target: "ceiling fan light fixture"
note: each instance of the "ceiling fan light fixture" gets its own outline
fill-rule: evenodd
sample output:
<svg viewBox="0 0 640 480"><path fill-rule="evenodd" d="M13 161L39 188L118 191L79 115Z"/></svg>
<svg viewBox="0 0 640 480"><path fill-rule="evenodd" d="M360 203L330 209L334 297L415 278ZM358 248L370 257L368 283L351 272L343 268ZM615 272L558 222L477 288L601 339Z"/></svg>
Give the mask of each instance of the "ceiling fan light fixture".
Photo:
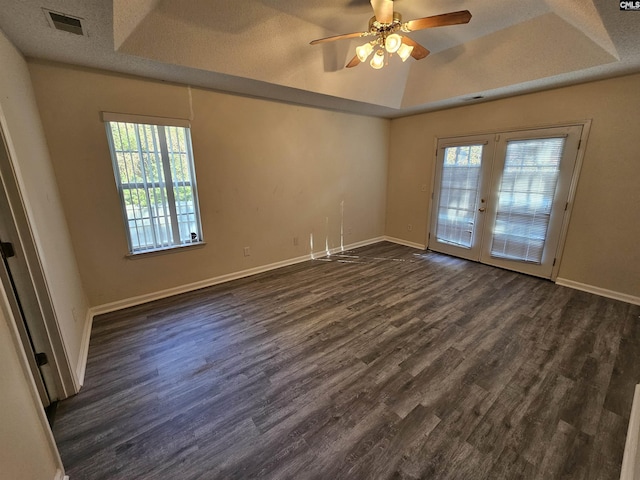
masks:
<svg viewBox="0 0 640 480"><path fill-rule="evenodd" d="M391 57L396 52L404 63L410 56L417 60L421 60L430 54L429 50L407 36L402 36L397 32L408 33L435 27L466 24L471 20L471 13L467 10L456 11L443 14L419 18L403 23L401 13L393 11L393 0L370 0L375 15L369 20L369 27L367 31L341 34L310 41L311 45L345 39L350 39L364 37L375 38L364 45L356 48L356 54L345 67L352 68L370 58L370 65L376 69L382 68L388 61L387 53ZM375 54L370 56L374 50Z"/></svg>
<svg viewBox="0 0 640 480"><path fill-rule="evenodd" d="M398 51L402 44L402 38L400 35L393 33L395 34L388 35L385 40L385 49L390 53L394 53Z"/></svg>
<svg viewBox="0 0 640 480"><path fill-rule="evenodd" d="M372 58L370 64L372 68L377 69L381 69L384 65L384 52L382 49L378 50L377 50L375 54Z"/></svg>
<svg viewBox="0 0 640 480"><path fill-rule="evenodd" d="M360 46L356 48L356 53L358 58L361 62L365 62L366 60L372 52L373 50L373 46L370 42Z"/></svg>
<svg viewBox="0 0 640 480"><path fill-rule="evenodd" d="M402 60L404 62L408 59L412 52L414 47L403 43L398 49L397 53L398 55Z"/></svg>

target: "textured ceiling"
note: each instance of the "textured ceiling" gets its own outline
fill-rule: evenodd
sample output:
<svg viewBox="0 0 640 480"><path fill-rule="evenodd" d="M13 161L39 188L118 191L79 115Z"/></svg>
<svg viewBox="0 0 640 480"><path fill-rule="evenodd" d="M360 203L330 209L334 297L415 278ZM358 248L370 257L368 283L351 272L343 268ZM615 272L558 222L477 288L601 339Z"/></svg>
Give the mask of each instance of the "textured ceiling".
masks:
<svg viewBox="0 0 640 480"><path fill-rule="evenodd" d="M394 117L463 104L478 96L490 99L579 82L640 71L640 12L620 12L618 2L611 0L531 0L515 3L511 0L396 0L393 8L407 20L459 10L469 9L473 16L469 24L435 28L408 34L432 52L426 59L403 63L394 57L384 69L376 71L365 64L350 69L344 68L363 39L345 40L311 46L311 40L327 36L366 30L372 10L367 0L0 0L0 28L26 57L52 60L262 97L370 115ZM88 34L84 37L52 29L47 21L43 8L81 18Z"/></svg>

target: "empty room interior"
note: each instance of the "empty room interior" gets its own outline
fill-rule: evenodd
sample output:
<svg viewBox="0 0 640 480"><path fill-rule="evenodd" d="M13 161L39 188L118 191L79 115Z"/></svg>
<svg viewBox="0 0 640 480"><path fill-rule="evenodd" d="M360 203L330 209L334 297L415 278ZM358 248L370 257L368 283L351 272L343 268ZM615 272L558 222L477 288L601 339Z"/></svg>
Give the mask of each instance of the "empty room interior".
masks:
<svg viewBox="0 0 640 480"><path fill-rule="evenodd" d="M640 275L640 3L631 1L577 0L488 1L350 0L305 1L285 0L0 0L0 253L0 374L3 400L0 415L0 478L27 480L272 478L277 479L638 479L640 473Z"/></svg>

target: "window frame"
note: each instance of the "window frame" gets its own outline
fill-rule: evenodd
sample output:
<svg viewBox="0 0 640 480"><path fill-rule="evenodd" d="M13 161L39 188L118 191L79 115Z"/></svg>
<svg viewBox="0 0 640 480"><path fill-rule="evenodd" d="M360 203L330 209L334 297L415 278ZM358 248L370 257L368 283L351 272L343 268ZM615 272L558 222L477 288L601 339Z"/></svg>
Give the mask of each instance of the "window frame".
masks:
<svg viewBox="0 0 640 480"><path fill-rule="evenodd" d="M120 201L121 210L128 247L128 253L126 257L131 258L168 253L205 245L202 227L194 158L191 139L191 125L189 120L107 112L101 112L109 147L114 177ZM149 184L137 182L123 182L120 172L117 153L110 125L117 122L135 125L136 130L140 125L149 125L154 127L158 138L157 150L153 152L157 155L157 161L161 167L163 181L153 182ZM132 234L131 222L139 219L129 218L125 193L126 188L131 189L142 189L148 198L150 190L158 188L164 189L162 205L168 209L168 214L164 214L171 226L171 238L167 243L159 242L156 236L156 228L159 228L158 217L149 215L153 236L153 245L149 247L136 247ZM183 153L189 166L189 180L177 181L173 174L169 150L169 143L165 135L165 127L175 127L185 129L185 149ZM193 214L197 237L191 241L182 240L180 236L179 219L180 215L177 211L180 207L175 197L175 188L187 186L191 189L191 193L193 205ZM136 138L138 152L143 153L141 141ZM170 181L165 180L170 177Z"/></svg>

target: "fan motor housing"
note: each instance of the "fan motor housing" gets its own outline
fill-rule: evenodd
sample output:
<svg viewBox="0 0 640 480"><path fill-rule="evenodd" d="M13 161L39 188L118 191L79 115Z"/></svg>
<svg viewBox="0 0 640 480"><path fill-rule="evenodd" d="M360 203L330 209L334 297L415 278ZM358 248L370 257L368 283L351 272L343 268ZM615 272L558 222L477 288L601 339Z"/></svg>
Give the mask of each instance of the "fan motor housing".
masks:
<svg viewBox="0 0 640 480"><path fill-rule="evenodd" d="M371 17L369 21L369 31L374 32L389 32L394 31L400 28L402 21L402 15L398 12L393 12L393 21L390 23L381 23L377 21L375 16Z"/></svg>

